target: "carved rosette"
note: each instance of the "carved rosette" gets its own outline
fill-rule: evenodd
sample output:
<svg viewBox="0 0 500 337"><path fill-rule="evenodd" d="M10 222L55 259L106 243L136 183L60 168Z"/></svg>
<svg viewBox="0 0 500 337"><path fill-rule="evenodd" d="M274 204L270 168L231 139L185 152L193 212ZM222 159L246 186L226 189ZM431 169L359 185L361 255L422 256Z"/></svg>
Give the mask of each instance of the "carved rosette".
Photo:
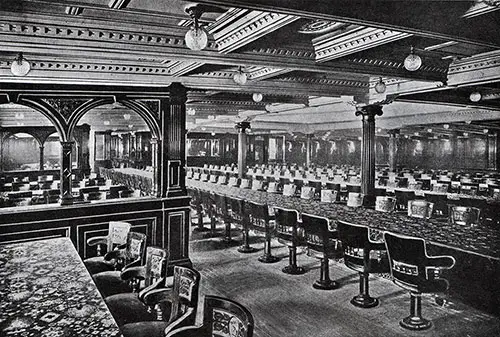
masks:
<svg viewBox="0 0 500 337"><path fill-rule="evenodd" d="M67 122L75 110L80 106L89 100L73 99L48 98L44 98L43 101L48 104L62 116Z"/></svg>
<svg viewBox="0 0 500 337"><path fill-rule="evenodd" d="M243 121L241 122L236 123L235 128L238 129L239 133L245 133L247 129L251 129L250 122L246 121Z"/></svg>

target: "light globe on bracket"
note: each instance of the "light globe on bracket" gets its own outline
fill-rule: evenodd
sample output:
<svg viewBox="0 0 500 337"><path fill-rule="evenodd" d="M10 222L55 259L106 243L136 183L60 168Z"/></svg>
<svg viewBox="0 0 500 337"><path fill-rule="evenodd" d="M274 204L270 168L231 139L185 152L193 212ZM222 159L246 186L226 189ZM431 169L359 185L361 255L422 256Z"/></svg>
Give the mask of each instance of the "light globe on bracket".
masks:
<svg viewBox="0 0 500 337"><path fill-rule="evenodd" d="M380 77L378 82L374 85L376 86L374 87L376 92L382 94L380 93L384 93L386 90L386 84L383 82L382 77Z"/></svg>
<svg viewBox="0 0 500 337"><path fill-rule="evenodd" d="M253 93L252 98L254 102L258 103L262 101L263 99L263 95L260 93Z"/></svg>
<svg viewBox="0 0 500 337"><path fill-rule="evenodd" d="M242 71L242 67L241 66L237 69L239 70L233 75L233 79L237 84L242 85L246 84L248 76L247 75L247 74Z"/></svg>
<svg viewBox="0 0 500 337"><path fill-rule="evenodd" d="M414 49L411 45L410 54L405 58L404 63L404 68L409 71L416 71L421 68L422 63L422 59L418 55L414 53Z"/></svg>
<svg viewBox="0 0 500 337"><path fill-rule="evenodd" d="M15 76L25 76L30 72L31 66L29 62L25 59L24 58L22 53L18 53L16 59L12 62L11 67L11 73Z"/></svg>
<svg viewBox="0 0 500 337"><path fill-rule="evenodd" d="M193 23L188 30L185 35L185 42L187 47L192 50L198 51L202 50L207 47L208 43L208 35L204 28L200 25L199 20L202 14L204 13L203 8L199 5L194 5L185 7L185 12L191 16Z"/></svg>

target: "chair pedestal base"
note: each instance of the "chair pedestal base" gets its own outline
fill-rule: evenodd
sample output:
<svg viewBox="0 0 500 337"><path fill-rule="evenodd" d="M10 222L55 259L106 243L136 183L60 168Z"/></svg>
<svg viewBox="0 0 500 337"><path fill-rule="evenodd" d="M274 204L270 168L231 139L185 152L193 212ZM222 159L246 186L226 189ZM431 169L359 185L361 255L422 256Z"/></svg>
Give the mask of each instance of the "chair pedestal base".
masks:
<svg viewBox="0 0 500 337"><path fill-rule="evenodd" d="M257 251L257 249L253 247L249 246L244 246L246 245L239 247L237 250L238 252L243 253L253 253Z"/></svg>
<svg viewBox="0 0 500 337"><path fill-rule="evenodd" d="M410 292L410 315L400 321L400 324L403 328L411 330L422 330L429 329L433 324L428 320L423 318L421 314L421 293L416 293Z"/></svg>
<svg viewBox="0 0 500 337"><path fill-rule="evenodd" d="M379 300L376 298L371 297L363 294L359 294L351 299L350 303L355 306L357 307L364 308L370 308L375 307L379 304Z"/></svg>
<svg viewBox="0 0 500 337"><path fill-rule="evenodd" d="M328 280L318 280L313 284L313 288L321 290L331 290L336 289L340 286L339 285L336 281Z"/></svg>
<svg viewBox="0 0 500 337"><path fill-rule="evenodd" d="M287 273L285 274L298 275L303 274L306 272L304 268L294 265L290 265L288 266L284 266L286 267L282 268L282 272Z"/></svg>
<svg viewBox="0 0 500 337"><path fill-rule="evenodd" d="M275 263L281 260L277 257L269 254L264 254L258 258L259 261L263 263Z"/></svg>
<svg viewBox="0 0 500 337"><path fill-rule="evenodd" d="M198 232L203 232L210 231L210 229L202 226L200 226L202 227L198 226L194 228L193 227L193 231Z"/></svg>
<svg viewBox="0 0 500 337"><path fill-rule="evenodd" d="M413 330L422 330L429 329L432 325L432 323L428 320L421 317L416 317L408 316L399 322L402 327L406 329Z"/></svg>

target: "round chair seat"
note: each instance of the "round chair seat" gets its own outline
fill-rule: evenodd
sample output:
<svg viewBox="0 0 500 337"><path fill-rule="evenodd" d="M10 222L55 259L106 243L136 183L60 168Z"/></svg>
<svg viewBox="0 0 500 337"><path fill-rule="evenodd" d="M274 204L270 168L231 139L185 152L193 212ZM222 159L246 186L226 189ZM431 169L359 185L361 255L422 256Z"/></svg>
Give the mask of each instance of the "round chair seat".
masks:
<svg viewBox="0 0 500 337"><path fill-rule="evenodd" d="M119 293L106 297L105 301L118 326L123 326L128 323L132 323L148 321L156 321L156 312L148 312L148 307L138 299L138 293ZM148 336L148 334L144 334L144 336Z"/></svg>
<svg viewBox="0 0 500 337"><path fill-rule="evenodd" d="M120 276L122 271L103 271L92 276L96 285L103 297L107 297L113 295L123 293L129 293L134 290L129 286L127 282L123 281Z"/></svg>
<svg viewBox="0 0 500 337"><path fill-rule="evenodd" d="M146 322L141 322L131 323L123 325L121 328L122 333L124 337L163 337L165 336L164 332L166 327L167 327L168 323L164 321L150 321Z"/></svg>

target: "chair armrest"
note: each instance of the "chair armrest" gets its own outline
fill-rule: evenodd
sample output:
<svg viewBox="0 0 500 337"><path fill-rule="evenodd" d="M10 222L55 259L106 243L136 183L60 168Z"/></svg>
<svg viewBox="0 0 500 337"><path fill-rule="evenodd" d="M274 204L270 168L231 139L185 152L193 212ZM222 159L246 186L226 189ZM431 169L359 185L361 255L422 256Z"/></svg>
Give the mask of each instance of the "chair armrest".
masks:
<svg viewBox="0 0 500 337"><path fill-rule="evenodd" d="M196 313L193 308L189 307L184 314L169 323L164 332L164 335L168 335L169 333L175 329L179 329L182 327L187 327L191 328L193 325L195 321L196 317ZM189 317L192 316L192 318Z"/></svg>
<svg viewBox="0 0 500 337"><path fill-rule="evenodd" d="M141 266L141 259L139 259L141 258L137 259L125 265L123 268L124 269L130 268L137 267Z"/></svg>
<svg viewBox="0 0 500 337"><path fill-rule="evenodd" d="M152 306L159 303L164 302L171 302L173 299L173 288L161 288L159 289L152 289L144 293L143 297L142 298L144 303L149 306Z"/></svg>
<svg viewBox="0 0 500 337"><path fill-rule="evenodd" d="M204 336L205 327L203 325L201 326L186 326L182 327L172 330L167 333L166 333L165 337L170 337L174 336L179 337L187 337Z"/></svg>
<svg viewBox="0 0 500 337"><path fill-rule="evenodd" d="M122 271L120 276L122 280L130 280L134 278L143 279L145 278L146 269L144 266L132 267L126 266Z"/></svg>
<svg viewBox="0 0 500 337"><path fill-rule="evenodd" d="M428 257L427 259L427 263L428 267L431 267L443 269L448 269L452 268L455 264L455 260L453 257L449 256L435 256L433 257Z"/></svg>
<svg viewBox="0 0 500 337"><path fill-rule="evenodd" d="M120 249L121 250L113 250L109 252L107 252L104 256L104 260L107 261L120 259L125 257L125 251Z"/></svg>
<svg viewBox="0 0 500 337"><path fill-rule="evenodd" d="M106 245L107 243L107 236L97 236L95 237L89 238L87 241L87 245L92 246L99 245L97 244L102 244Z"/></svg>

